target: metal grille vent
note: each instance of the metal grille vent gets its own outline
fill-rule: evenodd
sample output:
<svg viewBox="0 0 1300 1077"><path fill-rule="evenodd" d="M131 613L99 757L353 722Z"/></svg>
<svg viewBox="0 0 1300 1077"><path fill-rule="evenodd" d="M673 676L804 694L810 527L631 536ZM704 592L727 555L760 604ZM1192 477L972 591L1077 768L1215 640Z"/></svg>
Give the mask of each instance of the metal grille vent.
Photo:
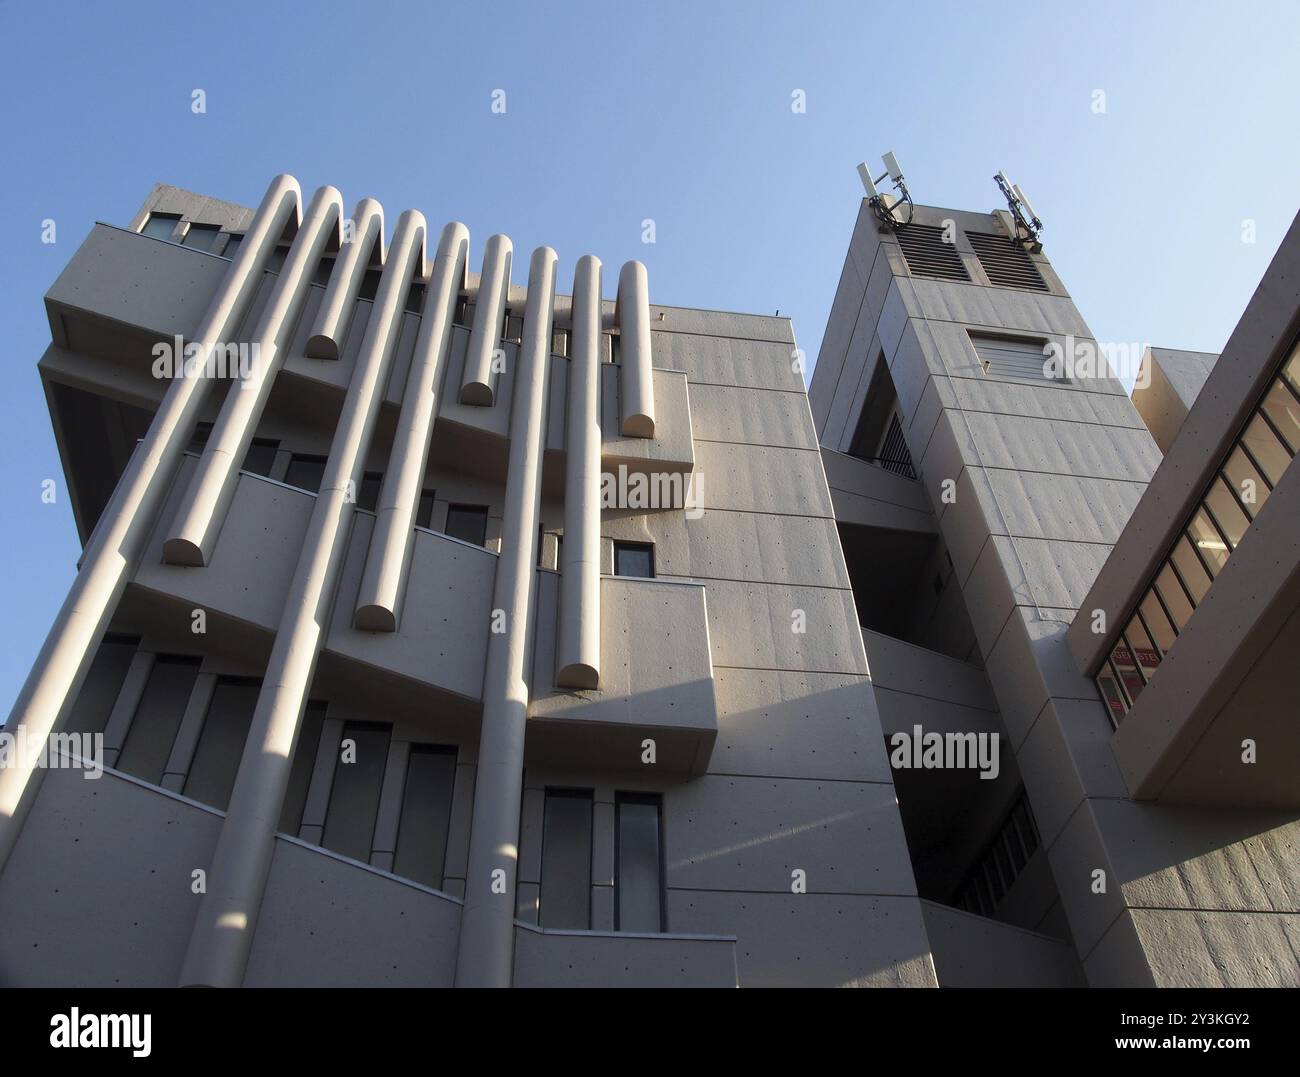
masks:
<svg viewBox="0 0 1300 1077"><path fill-rule="evenodd" d="M989 336L970 333L970 338L985 374L990 377L1067 383L1071 380L1049 367L1050 354L1046 349L1047 342L1043 340Z"/></svg>
<svg viewBox="0 0 1300 1077"><path fill-rule="evenodd" d="M953 244L944 242L943 237L944 228L915 223L897 228L895 233L912 275L956 281L969 282L970 278Z"/></svg>
<svg viewBox="0 0 1300 1077"><path fill-rule="evenodd" d="M1049 290L1037 267L1022 246L1005 236L972 232L967 232L967 237L991 283L998 286L1045 292Z"/></svg>
<svg viewBox="0 0 1300 1077"><path fill-rule="evenodd" d="M909 450L908 451L897 410L892 415L880 449L878 460L883 468L909 479L915 479L916 476Z"/></svg>

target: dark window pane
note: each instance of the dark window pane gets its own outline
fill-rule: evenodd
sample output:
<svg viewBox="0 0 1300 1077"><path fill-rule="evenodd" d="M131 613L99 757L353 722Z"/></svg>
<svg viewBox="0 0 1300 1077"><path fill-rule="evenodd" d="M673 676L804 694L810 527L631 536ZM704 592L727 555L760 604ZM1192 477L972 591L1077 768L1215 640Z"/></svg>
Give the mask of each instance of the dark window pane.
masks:
<svg viewBox="0 0 1300 1077"><path fill-rule="evenodd" d="M97 652L65 726L65 731L72 733L102 733L117 699L138 645L139 640L110 636L105 638Z"/></svg>
<svg viewBox="0 0 1300 1077"><path fill-rule="evenodd" d="M417 744L410 747L394 863L394 873L437 889L441 888L456 766L456 752L454 748Z"/></svg>
<svg viewBox="0 0 1300 1077"><path fill-rule="evenodd" d="M1238 498L1252 518L1257 514L1270 492L1269 487L1241 447L1237 446L1229 456L1224 466L1224 474L1227 480L1233 487Z"/></svg>
<svg viewBox="0 0 1300 1077"><path fill-rule="evenodd" d="M364 273L357 297L364 300L373 301L376 297L382 274L379 268L369 268Z"/></svg>
<svg viewBox="0 0 1300 1077"><path fill-rule="evenodd" d="M423 307L427 287L424 282L412 281L406 297L405 308L408 312L420 313Z"/></svg>
<svg viewBox="0 0 1300 1077"><path fill-rule="evenodd" d="M1220 475L1214 479L1205 497L1205 502L1231 547L1236 549L1249 526L1249 520L1226 483Z"/></svg>
<svg viewBox="0 0 1300 1077"><path fill-rule="evenodd" d="M540 897L540 922L548 929L590 929L591 852L592 842L592 793L588 791L547 790L545 804Z"/></svg>
<svg viewBox="0 0 1300 1077"><path fill-rule="evenodd" d="M653 547L648 544L615 542L614 547L614 574L618 576L654 578Z"/></svg>
<svg viewBox="0 0 1300 1077"><path fill-rule="evenodd" d="M244 238L242 234L228 234L225 247L222 253L224 257L233 259L238 252L240 245Z"/></svg>
<svg viewBox="0 0 1300 1077"><path fill-rule="evenodd" d="M222 810L226 809L255 709L261 681L238 678L219 678L212 697L183 791L186 796Z"/></svg>
<svg viewBox="0 0 1300 1077"><path fill-rule="evenodd" d="M206 446L213 428L212 422L199 422L196 426L195 432L187 446L187 451L192 453L201 454Z"/></svg>
<svg viewBox="0 0 1300 1077"><path fill-rule="evenodd" d="M170 241L178 221L179 217L157 214L151 214L141 230L141 234L157 239Z"/></svg>
<svg viewBox="0 0 1300 1077"><path fill-rule="evenodd" d="M417 509L416 524L421 527L432 528L432 519L435 500L435 492L431 490L423 490L420 496Z"/></svg>
<svg viewBox="0 0 1300 1077"><path fill-rule="evenodd" d="M326 255L322 257L318 262L313 275L312 284L323 286L327 285L335 265L335 257Z"/></svg>
<svg viewBox="0 0 1300 1077"><path fill-rule="evenodd" d="M1242 439L1270 483L1275 486L1291 460L1291 455L1266 423L1257 413L1247 426Z"/></svg>
<svg viewBox="0 0 1300 1077"><path fill-rule="evenodd" d="M391 730L389 726L373 723L350 722L345 724L327 812L322 845L342 855L368 863L371 854L374 829L387 758ZM356 742L354 754L347 754L348 741Z"/></svg>
<svg viewBox="0 0 1300 1077"><path fill-rule="evenodd" d="M1287 387L1276 379L1265 395L1260 407L1288 447L1291 456L1300 450L1300 403Z"/></svg>
<svg viewBox="0 0 1300 1077"><path fill-rule="evenodd" d="M444 530L445 534L480 546L485 546L488 511L487 506L459 505L451 505L448 509L447 521Z"/></svg>
<svg viewBox="0 0 1300 1077"><path fill-rule="evenodd" d="M315 493L319 491L327 458L320 456L294 454L291 458L285 479L286 484Z"/></svg>
<svg viewBox="0 0 1300 1077"><path fill-rule="evenodd" d="M655 933L663 930L661 903L662 880L661 867L660 807L658 796L622 794L617 797L616 906L616 931Z"/></svg>
<svg viewBox="0 0 1300 1077"><path fill-rule="evenodd" d="M357 507L370 511L375 511L384 473L376 472L365 472L357 493Z"/></svg>
<svg viewBox="0 0 1300 1077"><path fill-rule="evenodd" d="M213 247L220 230L217 226L197 224L191 224L186 234L182 240L183 245L204 251L210 251Z"/></svg>
<svg viewBox="0 0 1300 1077"><path fill-rule="evenodd" d="M326 703L312 701L307 704L292 761L289 783L279 821L278 831L294 836L298 835L319 747L320 737L326 710Z"/></svg>
<svg viewBox="0 0 1300 1077"><path fill-rule="evenodd" d="M265 477L270 475L280 443L272 439L254 438L247 451L242 466L242 470Z"/></svg>
<svg viewBox="0 0 1300 1077"><path fill-rule="evenodd" d="M271 253L267 260L266 269L274 273L278 274L281 270L286 260L289 250L289 246L277 246Z"/></svg>
<svg viewBox="0 0 1300 1077"><path fill-rule="evenodd" d="M153 784L160 784L179 726L188 703L200 665L200 659L159 655L155 659L146 687L135 714L118 760L118 769Z"/></svg>

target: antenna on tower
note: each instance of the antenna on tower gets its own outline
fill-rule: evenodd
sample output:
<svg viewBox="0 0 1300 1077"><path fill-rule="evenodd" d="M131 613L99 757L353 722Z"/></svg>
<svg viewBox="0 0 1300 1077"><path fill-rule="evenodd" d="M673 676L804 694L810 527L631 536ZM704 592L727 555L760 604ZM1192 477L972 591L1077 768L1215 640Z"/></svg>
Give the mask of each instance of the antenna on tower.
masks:
<svg viewBox="0 0 1300 1077"><path fill-rule="evenodd" d="M994 177L1008 204L1008 211L1000 211L998 215L1002 217L1014 241L1036 252L1041 250L1040 234L1043 224L1019 186L1011 182L1003 171L999 170Z"/></svg>
<svg viewBox="0 0 1300 1077"><path fill-rule="evenodd" d="M901 168L894 153L886 152L882 159L886 171L874 179L867 164L859 163L857 170L872 209L883 228L890 230L910 223L913 215L913 203L906 186ZM898 195L879 192L878 185L886 179L890 179Z"/></svg>

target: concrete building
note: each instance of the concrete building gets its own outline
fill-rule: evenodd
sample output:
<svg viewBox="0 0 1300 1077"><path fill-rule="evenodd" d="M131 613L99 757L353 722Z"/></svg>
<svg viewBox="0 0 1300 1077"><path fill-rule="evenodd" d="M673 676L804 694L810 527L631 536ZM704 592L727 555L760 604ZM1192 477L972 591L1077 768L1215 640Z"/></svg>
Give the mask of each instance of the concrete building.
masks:
<svg viewBox="0 0 1300 1077"><path fill-rule="evenodd" d="M1219 359L1152 348L1131 401L1045 255L1008 234L1002 216L917 206L908 227L885 227L863 202L809 392L885 733L913 726L997 732L1009 750L998 780L985 785L908 770L894 775L920 894L1069 941L1088 985L1297 985L1300 981L1300 797L1297 681L1283 667L1297 651L1300 469L1289 466L1300 443L1300 219L1293 226ZM1036 839L1028 857L1004 836L1028 816ZM930 932L940 983L946 981L942 939Z"/></svg>
<svg viewBox="0 0 1300 1077"><path fill-rule="evenodd" d="M476 259L461 224L433 233L415 210L386 230L383 208L276 178L257 211L159 185L127 228L97 224L45 297L52 341L39 365L83 550L77 578L7 723L0 806L0 981L24 985L967 986L1298 982L1294 688L1280 674L1297 600L1293 404L1295 369L1297 228L1185 419L1162 454L1118 381L1086 365L1043 376L1043 344L1095 343L1047 260L1008 240L995 216L919 208L909 227L885 230L862 204L811 387L787 319L653 305L645 267L628 261L607 288L600 260L584 255L562 281L555 252L539 247L521 273L507 237L491 236ZM1212 482L1238 482L1237 438L1257 407L1287 453L1253 460L1262 489L1217 576L1158 647L1137 637L1138 611ZM1227 654L1211 645L1226 616L1237 630Z"/></svg>

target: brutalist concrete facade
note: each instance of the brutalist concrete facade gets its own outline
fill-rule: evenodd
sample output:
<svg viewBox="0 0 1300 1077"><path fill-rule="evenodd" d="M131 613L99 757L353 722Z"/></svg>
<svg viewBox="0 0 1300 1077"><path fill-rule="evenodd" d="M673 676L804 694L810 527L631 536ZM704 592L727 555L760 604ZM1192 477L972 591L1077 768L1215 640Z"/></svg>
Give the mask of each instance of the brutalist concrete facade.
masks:
<svg viewBox="0 0 1300 1077"><path fill-rule="evenodd" d="M629 262L604 301L599 260L581 258L568 288L546 247L512 265L509 240L493 236L479 261L459 224L434 233L411 211L386 232L381 207L365 199L348 215L332 187L303 200L293 179L277 178L257 212L160 185L127 228L98 224L46 295L52 342L40 364L84 551L77 582L5 730L44 743L51 732L103 733L105 773L8 765L1 775L0 976L11 984L707 985L936 985L924 905L918 898L794 337L788 319L654 306L643 266ZM261 344L248 368L158 378L156 345ZM545 844L574 794L587 827L585 864ZM645 839L646 807L657 813L658 879L632 879L634 842ZM548 892L569 894L580 876L579 923L548 924ZM639 482L692 499L647 505L633 492ZM602 479L626 490L602 508Z"/></svg>
<svg viewBox="0 0 1300 1077"><path fill-rule="evenodd" d="M1267 783L1224 779L1222 745L1242 736L1242 714L1294 715L1278 676L1295 599L1294 469L1277 485L1182 638L1116 731L1094 680L1180 519L1299 331L1295 229L1223 358L1202 357L1207 389L1157 401L1166 461L1046 260L1009 240L995 216L918 207L911 229L884 229L862 204L810 390L788 319L653 305L645 267L581 257L566 276L549 247L518 258L504 235L475 250L459 223L435 233L415 210L386 227L382 206L322 188L306 201L292 177L277 177L257 211L159 185L127 227L97 225L45 296L52 342L39 364L83 550L78 577L4 731L63 766L8 754L0 774L0 981L17 985L1024 986L1296 983L1295 811L1277 762L1295 742L1280 719L1264 730ZM995 760L908 757L920 734L1000 749ZM1220 615L1242 625L1241 646L1212 653ZM1269 655L1264 697L1243 687L1257 655ZM1055 343L1064 365L1045 372L1040 355Z"/></svg>
<svg viewBox="0 0 1300 1077"><path fill-rule="evenodd" d="M895 548L885 536L907 527L914 547L930 508L942 557L923 551L913 570L934 585L923 601L945 615L918 619L918 600L880 594L862 610L864 626L892 621L888 633L864 633L885 732L924 716L930 725L1001 730L1042 847L1010 880L978 879L986 914L1070 939L1089 985L1296 985L1300 897L1294 788L1296 691L1280 664L1295 601L1297 533L1291 495L1298 469L1286 470L1206 596L1136 707L1115 728L1093 678L1168 550L1268 383L1294 358L1300 311L1296 266L1300 232L1294 225L1222 358L1198 357L1205 386L1184 422L1152 407L1168 457L1159 448L1043 253L1008 236L998 216L917 206L909 226L885 227L863 202L809 394L823 452L861 457L854 469L904 469L929 496L900 522L900 498L830 480L846 493L836 502L851 576L870 575L855 559ZM958 789L911 782L896 776L922 897L949 886L934 817L946 807L977 804ZM965 689L899 675L900 635L916 669L943 670L960 658ZM1276 391L1280 425L1300 423L1293 383ZM1267 759L1243 759L1246 739L1257 740ZM896 423L906 447L888 452L890 423ZM1195 746L1207 727L1223 733L1209 748Z"/></svg>

